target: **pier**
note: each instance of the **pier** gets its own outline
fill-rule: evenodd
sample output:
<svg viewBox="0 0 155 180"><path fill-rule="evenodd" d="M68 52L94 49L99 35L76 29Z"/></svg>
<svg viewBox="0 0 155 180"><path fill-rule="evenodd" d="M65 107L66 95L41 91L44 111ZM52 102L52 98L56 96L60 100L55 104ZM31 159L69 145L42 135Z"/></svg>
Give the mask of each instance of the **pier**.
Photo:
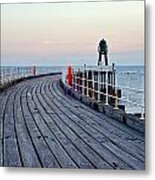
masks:
<svg viewBox="0 0 155 180"><path fill-rule="evenodd" d="M16 83L12 86L4 90L0 94L0 166L31 167L58 168L67 168L112 169L130 169L145 170L145 140L144 133L137 130L111 117L106 115L106 113L100 112L81 102L67 92L62 83L60 74L52 74L50 75L44 75L29 79L30 78L24 78L20 83Z"/></svg>

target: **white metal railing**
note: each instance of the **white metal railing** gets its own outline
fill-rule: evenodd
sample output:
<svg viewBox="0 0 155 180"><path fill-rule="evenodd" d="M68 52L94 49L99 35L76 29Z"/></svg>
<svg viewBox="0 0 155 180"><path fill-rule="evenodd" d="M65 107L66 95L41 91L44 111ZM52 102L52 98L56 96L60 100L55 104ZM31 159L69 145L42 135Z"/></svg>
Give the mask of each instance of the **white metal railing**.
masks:
<svg viewBox="0 0 155 180"><path fill-rule="evenodd" d="M31 76L31 75L35 75L36 71L35 67L36 69L35 65L34 67L1 67L0 83L0 86L3 86L8 83L13 81L14 80L24 77Z"/></svg>
<svg viewBox="0 0 155 180"><path fill-rule="evenodd" d="M87 78L82 78L74 76L74 79L76 79L74 83L72 84L75 85L75 90L78 91L77 87L81 87L82 89L86 89L87 91L86 96L89 96L89 90L91 90L93 92L98 94L98 96L97 101L100 102L100 95L104 95L106 96L106 100L105 104L107 105L109 104L108 101L109 97L116 98L114 99L119 100L119 98L117 97L117 93L115 93L116 95L110 95L108 92L108 86L113 85L109 83L108 84L108 79L107 75L106 76L106 81L105 83L100 81L100 78L98 79L99 81L95 81L93 78L88 80ZM89 88L88 85L88 83L87 83L87 87L86 87L83 85L78 84L76 80L82 80L82 82L86 80L88 82L91 82L92 82L93 88ZM106 87L106 93L100 91L101 87L101 85L105 85ZM95 90L94 88L94 84L97 83L98 85L98 90ZM115 92L117 91L117 86L115 83ZM108 71L106 71L106 74L107 74L108 74ZM117 101L116 104L118 104Z"/></svg>
<svg viewBox="0 0 155 180"><path fill-rule="evenodd" d="M117 82L117 75L115 70L115 84L110 84L108 81L108 73L111 69L111 67L109 68L104 68L104 72L106 73L106 80L105 82L101 82L101 78L100 73L99 74L98 80L95 80L94 78L94 74L92 75L92 79L88 79L88 72L89 68L85 69L83 69L83 71L78 70L74 71L73 76L73 84L72 89L73 87L75 91L80 91L79 88L83 89L81 93L84 94L85 90L87 90L86 91L85 95L90 97L89 95L89 91L93 92L91 98L94 99L94 93L97 93L97 101L100 102L100 98L102 94L103 95L106 97L105 104L105 105L109 105L109 98L114 98L115 100L114 109L118 109L119 102L124 103L125 107L125 111L128 113L130 113L129 109L128 107L134 106L139 107L140 111L141 112L136 112L141 114L140 120L144 120L144 90L141 89L131 88L130 87L129 77L126 81L127 84L123 86L119 86ZM141 100L141 103L138 103L129 98L131 97L130 96L131 92L135 92L137 94L139 91L142 95ZM118 96L118 89L120 89L124 92L126 89L126 96L122 96L120 99ZM108 93L109 91L109 86L113 86L115 92L113 95ZM101 90L101 86L105 86L106 92L102 92ZM100 68L95 68L97 69L89 69L93 72L95 71L93 70L98 70L99 73L100 72ZM94 87L96 82L98 84L98 88L96 91ZM81 77L78 75L81 71L83 75L83 77ZM89 87L88 84L90 82L92 83L92 87ZM86 70L86 79L84 76L84 70ZM86 82L86 85L84 85L84 82ZM66 78L66 82L67 84L67 80ZM81 84L78 82L82 82Z"/></svg>

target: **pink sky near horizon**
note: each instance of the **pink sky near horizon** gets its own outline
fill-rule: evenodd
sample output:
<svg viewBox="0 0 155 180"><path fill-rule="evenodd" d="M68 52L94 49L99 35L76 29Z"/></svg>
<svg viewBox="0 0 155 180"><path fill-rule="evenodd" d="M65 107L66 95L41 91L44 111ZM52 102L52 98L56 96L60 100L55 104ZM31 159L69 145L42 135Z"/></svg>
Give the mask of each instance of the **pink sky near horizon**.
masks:
<svg viewBox="0 0 155 180"><path fill-rule="evenodd" d="M2 37L1 41L2 49L2 60L6 57L10 57L35 56L43 56L48 57L57 56L90 55L96 54L98 41L104 36L107 41L109 46L109 50L111 53L122 52L133 52L144 51L144 1L128 2L110 2L90 3L48 4L14 4L2 5L2 9L1 16L2 14L1 29Z"/></svg>

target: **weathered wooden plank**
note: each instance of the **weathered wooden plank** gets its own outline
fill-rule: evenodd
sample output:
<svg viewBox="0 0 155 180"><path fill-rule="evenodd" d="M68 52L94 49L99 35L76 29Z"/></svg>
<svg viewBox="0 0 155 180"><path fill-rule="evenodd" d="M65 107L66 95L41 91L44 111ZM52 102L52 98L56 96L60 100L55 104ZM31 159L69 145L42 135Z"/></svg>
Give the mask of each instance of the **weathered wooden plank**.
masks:
<svg viewBox="0 0 155 180"><path fill-rule="evenodd" d="M45 122L44 117L39 114L39 111L36 111L38 112L34 114L34 118L42 134L45 138L50 148L53 152L55 156L58 160L61 165L61 167L66 168L77 168L76 164L75 164L64 150L60 144L57 140L52 131L50 131L46 123ZM34 101L30 100L29 101L30 107L36 107L34 103Z"/></svg>
<svg viewBox="0 0 155 180"><path fill-rule="evenodd" d="M22 164L20 154L20 152L18 144L18 140L16 135L16 131L14 123L13 113L13 104L14 98L16 91L14 90L9 97L6 106L4 118L4 130L3 128L4 134L4 166L14 166L12 167L21 166Z"/></svg>
<svg viewBox="0 0 155 180"><path fill-rule="evenodd" d="M4 166L3 165L3 147L2 149L3 143L2 138L0 138L0 167Z"/></svg>
<svg viewBox="0 0 155 180"><path fill-rule="evenodd" d="M70 157L77 163L80 168L93 168L93 167L87 158L83 156L83 155L79 149L72 142L63 132L55 122L56 119L56 122L58 117L55 114L49 115L44 109L41 105L40 101L35 97L35 93L33 96L34 97L34 101L38 104L38 108L42 113L46 122L50 126L48 126L55 135L57 138L57 139L61 144L65 150L66 151L67 151Z"/></svg>
<svg viewBox="0 0 155 180"><path fill-rule="evenodd" d="M130 128L131 127L128 127L124 124L120 123L122 122L116 121L115 121L111 118L106 116L102 113L101 112L97 112L97 111L82 103L71 96L67 94L65 94L65 93L61 86L60 87L60 82L58 81L54 83L54 87L55 87L59 90L56 93L63 97L65 100L71 104L72 104L73 107L78 107L80 111L91 113L96 116L106 121L111 125L111 122L115 128L115 126L121 131L126 132L126 134L132 136L130 137L135 137L140 139L143 140L144 140L144 134L141 133L135 130Z"/></svg>
<svg viewBox="0 0 155 180"><path fill-rule="evenodd" d="M4 164L4 125L5 115L6 107L8 102L7 102L9 97L12 92L12 91L13 90L10 89L6 90L7 91L1 93L0 100L0 166L3 166Z"/></svg>
<svg viewBox="0 0 155 180"><path fill-rule="evenodd" d="M19 154L17 144L17 139L12 137L7 137L9 138L5 138L4 145L4 167L20 167L21 165L20 157Z"/></svg>
<svg viewBox="0 0 155 180"><path fill-rule="evenodd" d="M122 156L125 158L126 161L128 158L129 163L128 161L129 165L131 161L132 163L134 167L134 168L139 167L141 167L139 166L143 164L141 163L137 160L137 159L126 153L126 156ZM72 115L69 111L68 112L66 107L65 111L63 107L64 107L64 103L62 106L62 100L60 104L58 104L59 108L62 107L62 109L61 110L65 113L63 114L67 113L69 115L67 116L73 117L71 118L75 120L76 119L76 115L75 117L73 113ZM54 102L57 103L58 103L58 99ZM80 124L80 121L76 122L79 124ZM112 146L110 146L110 149L112 149ZM83 123L82 126L85 126ZM90 128L88 131L91 130ZM54 91L51 92L54 93ZM96 132L92 133L93 134ZM100 148L95 148L98 149ZM71 108L70 106L69 108ZM62 115L61 113L60 115ZM132 158L132 162L131 160ZM77 130L77 127L76 128Z"/></svg>
<svg viewBox="0 0 155 180"><path fill-rule="evenodd" d="M4 108L0 103L0 141L1 145L0 154L0 165L3 165L3 155L4 157L4 166L16 166L39 167L87 168L100 168L109 169L113 168L124 169L144 169L144 136L128 127L101 114L88 107L76 100L64 94L58 82L58 77L54 76L48 76L35 79L27 80L9 89L10 94L9 101L7 101L9 94L8 92L2 96L0 96L0 100L4 102ZM54 86L50 85L55 81ZM3 111L5 115L3 116Z"/></svg>
<svg viewBox="0 0 155 180"><path fill-rule="evenodd" d="M127 164L127 163L121 161L121 159L119 159L111 153L104 148L106 147L101 147L101 146L97 141L92 138L87 134L86 134L84 130L79 128L79 126L75 125L77 124L70 122L72 121L69 121L68 117L67 117L62 113L60 114L59 112L59 114L61 118L62 119L63 119L66 124L67 125L73 130L71 131L76 131L76 133L79 137L79 139L83 140L85 143L86 144L90 146L97 154L101 156L101 158L105 159L106 161L107 162L111 164L112 167L115 163L117 166L115 167L120 168L124 168L126 167L127 169L127 165L129 169L129 166ZM72 119L74 119L73 115L72 117L71 115Z"/></svg>
<svg viewBox="0 0 155 180"><path fill-rule="evenodd" d="M68 133L68 127L63 127L64 130L65 128L66 132L65 133L63 132L68 138L69 140L70 138L68 136L69 131ZM62 130L62 126L60 129L59 125L57 123L58 119L54 122L56 123L59 128L60 130L61 128L61 132ZM44 100L41 100L41 103L44 103ZM82 144L78 144L80 148L81 145ZM74 141L75 140L71 141L73 144ZM83 151L86 151L86 149L83 149ZM104 165L104 167L106 163L104 161ZM101 168L103 165L103 163L101 167L100 165ZM73 154L74 156L76 155L74 154ZM73 137L76 135L72 136ZM53 120L55 120L54 118ZM45 104L45 106L46 106L46 105ZM77 149L77 146L76 147ZM94 157L95 157L95 156L94 155ZM100 159L99 158L99 160L100 160Z"/></svg>
<svg viewBox="0 0 155 180"><path fill-rule="evenodd" d="M82 119L85 119L89 117L90 117L92 121L92 125L96 126L105 127L109 131L108 133L112 134L116 137L118 137L118 141L120 139L122 140L120 141L125 140L126 143L124 144L127 144L129 145L129 148L127 149L130 149L130 144L132 145L132 148L136 149L139 153L140 154L141 152L143 157L144 153L144 149L145 147L144 140L144 136L142 140L142 138L141 135L135 137L134 134L138 132L136 132L130 128L126 127L124 128L128 129L128 132L131 131L130 134L128 134L125 130L125 132L120 129L120 127L122 125L118 122L120 125L120 126L116 126L115 126L110 123L109 124L110 120L111 122L115 120L111 120L111 118L105 117L100 117L96 116L96 113L94 116L94 111L92 114L87 108L87 110L83 108L83 106L79 104L73 104L71 100L71 104L69 100L69 99L64 96L61 95L59 89L57 91L57 88L55 92L60 95L59 96L63 97L63 98L65 102L65 106L68 106L69 103L70 107L70 109L74 110L74 106L75 108L79 107L77 108L79 109L74 112ZM122 143L121 141L122 145L124 145L123 141ZM131 142L129 143L131 144L127 143L128 142ZM106 119L108 118L108 121ZM104 132L103 129L102 132ZM132 132L132 135L129 135L131 134ZM90 120L89 121L90 123ZM137 155L137 152L136 153Z"/></svg>
<svg viewBox="0 0 155 180"><path fill-rule="evenodd" d="M76 106L74 107L79 107L78 111L79 110L81 110L83 112L87 112L89 115L89 112L93 115L97 116L98 118L102 119L108 123L105 124L109 124L109 126L113 127L117 127L118 131L119 129L119 135L121 132L125 132L126 134L126 135L130 136L129 139L140 139L140 141L144 144L143 140L144 142L144 135L141 133L135 130L130 128L118 121L112 119L106 116L102 113L98 112L91 108L80 102L74 98L64 93L63 89L60 87L60 83L58 82L56 83L59 90L60 91L56 91L59 93L59 92L63 94L63 98L65 98L67 102L69 102L73 107ZM103 121L99 121L99 123L103 123ZM116 134L117 136L117 133Z"/></svg>
<svg viewBox="0 0 155 180"><path fill-rule="evenodd" d="M109 155L109 159L107 161L108 155L108 154L104 155L106 154L104 153L105 151L104 148L100 148L100 151L98 145L96 141L94 142L95 146L95 149L98 149L96 150L90 146L88 146L88 144L85 139L85 138L81 135L85 133L84 131L78 132L76 131L78 131L78 127L73 124L71 125L72 122L70 122L66 124L64 122L68 120L68 117L63 115L65 114L61 112L58 108L60 108L60 106L58 107L53 107L56 105L54 104L53 103L52 108L53 108L55 112L56 110L58 114L61 120L60 120L59 121L59 126L65 127L65 129L67 129L73 132L77 135L76 142L79 144L83 143L83 147L84 146L86 147L83 149L87 149L87 152L94 152L95 155L95 153L99 156L100 156L102 157L99 158L104 159L105 162L107 162L113 166L112 157L115 162L116 158L119 163L120 168L122 164L122 168L128 165L125 163L123 164L120 159L117 158L111 154L110 153ZM46 97L45 93L44 95L44 99ZM54 102L49 102L50 104ZM45 100L48 101L48 98ZM42 102L44 101L42 98ZM61 121L63 120L64 118L64 121ZM106 153L107 153L108 153L107 151ZM102 156L100 155L102 154ZM128 167L129 169L129 166Z"/></svg>
<svg viewBox="0 0 155 180"><path fill-rule="evenodd" d="M28 131L27 133L27 128L26 128L22 112L21 103L22 91L19 91L15 99L14 105L15 117L16 125L17 129L17 133L19 141L19 145L21 150L21 154L23 162L23 166L26 167L41 167L41 165L39 161L36 153L31 140ZM26 85L25 87L22 88L26 88Z"/></svg>
<svg viewBox="0 0 155 180"><path fill-rule="evenodd" d="M60 167L58 163L51 152L51 151L47 145L44 138L42 136L37 126L36 125L28 107L27 100L26 98L22 98L22 107L23 113L25 118L24 119L29 132L30 133L32 142L34 145L35 146L37 155L42 164L43 167L51 167L56 168ZM27 94L27 91L23 90L25 91L23 92Z"/></svg>
<svg viewBox="0 0 155 180"><path fill-rule="evenodd" d="M0 97L0 166L3 166L3 116L5 112L6 103L8 98L8 96L6 94L2 93Z"/></svg>
<svg viewBox="0 0 155 180"><path fill-rule="evenodd" d="M100 136L103 135L103 139L105 135L109 140L115 144L120 148L129 153L133 155L139 159L144 162L144 151L143 151L137 147L132 144L136 144L136 143L131 144L127 141L126 140L126 134L124 133L122 133L122 137L119 133L118 129L114 128L114 129L108 126L107 128L106 124L108 123L104 123L103 126L100 126L96 121L97 117L94 117L92 113L91 115L86 112L83 113L79 112L80 111L78 107L78 111L74 109L74 107L67 103L66 105L66 101L62 100L61 101L61 105L67 107L69 111L73 112L72 113L68 112L67 113L68 115L69 113L71 117L73 113L77 115L74 117L77 118L77 123L83 127L86 127L86 131L87 130L89 134L90 131L92 135L96 135L96 133L98 137L99 134ZM115 134L115 130L119 135L119 136ZM99 139L96 137L95 137L97 141ZM56 93L54 90L53 93ZM92 116L93 118L93 119L91 118ZM93 130L95 129L96 131Z"/></svg>

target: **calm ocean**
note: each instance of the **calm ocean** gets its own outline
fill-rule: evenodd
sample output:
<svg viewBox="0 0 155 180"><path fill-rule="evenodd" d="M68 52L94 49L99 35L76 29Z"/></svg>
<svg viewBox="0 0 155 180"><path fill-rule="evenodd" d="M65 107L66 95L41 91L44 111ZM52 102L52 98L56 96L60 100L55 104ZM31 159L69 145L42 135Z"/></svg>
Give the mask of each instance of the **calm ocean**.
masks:
<svg viewBox="0 0 155 180"><path fill-rule="evenodd" d="M144 111L144 66L116 66L117 77L118 85L122 90L122 95L123 99L120 104L124 104L126 107L128 112L131 113L142 113L140 112ZM39 74L53 72L66 72L67 68L66 66L57 66L43 67L39 66L41 67L37 67L37 73ZM9 69L10 74L13 68L14 67L8 67L3 66L2 69ZM126 88L124 87L129 87L130 89L130 91ZM133 103L127 103L126 101L130 102L131 101ZM24 70L24 67L20 67L23 68ZM79 66L75 67L78 68L78 67Z"/></svg>

